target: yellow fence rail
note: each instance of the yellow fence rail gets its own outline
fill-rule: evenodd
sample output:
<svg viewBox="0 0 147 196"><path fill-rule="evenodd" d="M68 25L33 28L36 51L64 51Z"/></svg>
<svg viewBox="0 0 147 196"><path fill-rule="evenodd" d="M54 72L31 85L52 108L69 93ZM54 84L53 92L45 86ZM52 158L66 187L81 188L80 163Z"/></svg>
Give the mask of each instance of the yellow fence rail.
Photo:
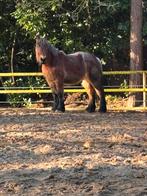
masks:
<svg viewBox="0 0 147 196"><path fill-rule="evenodd" d="M0 73L0 77L5 77L20 76L42 76L44 75L40 72L17 72L13 73ZM147 71L144 71L141 70L137 71L104 71L103 74L106 75L124 75L137 74L137 73L141 74L146 73L147 75Z"/></svg>
<svg viewBox="0 0 147 196"><path fill-rule="evenodd" d="M146 85L146 77L147 71L103 71L104 75L112 76L113 75L123 75L138 74L142 74L142 87L140 88L124 88L120 87L114 88L105 88L105 92L109 93L116 92L142 92L143 94L143 107L128 108L128 107L125 109L142 109L147 110L146 103L146 94L147 90ZM32 93L51 93L51 90L49 89L43 89L40 87L39 89L35 89L35 87L30 89L21 89L21 87L16 89L11 89L11 87L7 87L4 89L0 89L0 94L11 94ZM44 75L40 72L28 72L30 73L22 72L18 72L16 73L0 73L0 77L21 77L32 76L39 77L37 76L42 76ZM67 88L65 87L64 91L67 92L71 93L78 92L82 93L86 91L82 87L80 88Z"/></svg>

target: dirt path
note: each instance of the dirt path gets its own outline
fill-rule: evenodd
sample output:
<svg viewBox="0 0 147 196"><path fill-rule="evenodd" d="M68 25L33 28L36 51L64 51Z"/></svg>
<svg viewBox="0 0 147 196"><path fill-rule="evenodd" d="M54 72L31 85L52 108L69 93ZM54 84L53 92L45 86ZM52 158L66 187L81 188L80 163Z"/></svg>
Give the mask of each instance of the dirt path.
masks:
<svg viewBox="0 0 147 196"><path fill-rule="evenodd" d="M147 113L117 113L109 112L105 114L101 114L97 112L93 114L89 114L83 111L67 111L63 114L57 113L53 113L47 110L25 109L18 109L0 108L0 195L23 195L31 196L36 195L62 195L77 196L86 195L105 196L109 195L116 196L143 196L147 195Z"/></svg>

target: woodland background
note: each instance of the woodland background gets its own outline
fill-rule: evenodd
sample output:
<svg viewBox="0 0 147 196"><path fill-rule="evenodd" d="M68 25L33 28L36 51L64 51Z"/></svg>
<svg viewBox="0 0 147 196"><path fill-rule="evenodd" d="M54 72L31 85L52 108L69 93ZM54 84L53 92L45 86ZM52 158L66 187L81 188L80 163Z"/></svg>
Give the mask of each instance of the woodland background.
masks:
<svg viewBox="0 0 147 196"><path fill-rule="evenodd" d="M0 72L30 72L39 71L38 66L35 60L34 48L35 40L35 35L39 32L42 36L46 36L51 44L67 53L81 50L82 51L88 51L93 53L100 58L103 64L103 70L130 70L130 23L131 1L127 0L79 0L49 0L0 0ZM143 0L143 24L142 33L143 55L143 69L146 69L147 65L147 56L145 55L147 52L147 17L146 13L147 9L147 1ZM21 78L16 78L15 85L29 86L44 85L43 81L39 79L26 79L25 81ZM123 76L121 79L115 76L107 80L107 83L114 84L121 80L122 85L128 85L128 80ZM14 86L14 81L1 78L1 87L10 86Z"/></svg>

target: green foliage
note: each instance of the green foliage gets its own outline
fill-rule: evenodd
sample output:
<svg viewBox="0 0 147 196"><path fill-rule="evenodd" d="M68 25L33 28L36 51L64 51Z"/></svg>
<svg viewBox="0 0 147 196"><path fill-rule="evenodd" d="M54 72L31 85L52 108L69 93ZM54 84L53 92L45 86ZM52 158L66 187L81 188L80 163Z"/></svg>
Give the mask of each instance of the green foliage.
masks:
<svg viewBox="0 0 147 196"><path fill-rule="evenodd" d="M128 82L125 78L124 81L121 83L120 88L124 89L128 89L129 87L129 86ZM127 97L129 96L129 92L125 92L124 94L126 98Z"/></svg>
<svg viewBox="0 0 147 196"><path fill-rule="evenodd" d="M41 15L41 9L39 10L35 10L34 7L32 8L30 3L27 4L26 1L22 1L22 3L19 3L17 4L15 12L13 12L12 16L17 20L18 24L19 25L25 30L27 31L25 32L30 32L32 36L35 36L37 32L43 33L45 29L45 23L44 19Z"/></svg>
<svg viewBox="0 0 147 196"><path fill-rule="evenodd" d="M19 3L17 3L16 9L13 15L17 21L20 26L28 33L33 37L38 32L42 35L48 36L50 42L56 45L60 48L61 47L66 51L71 52L75 50L87 50L96 53L102 53L107 57L114 53L116 49L116 44L124 42L127 39L124 39L124 32L128 32L125 22L123 26L122 20L126 22L125 18L126 12L124 15L123 12L128 9L128 4L126 0L122 2L117 0L109 1L94 1L84 0L86 1L76 0L72 1L66 0L59 1L59 0L44 1L38 0L39 1L30 0L32 1L23 0ZM118 12L122 6L123 4L123 8L118 19ZM87 32L84 35L83 32ZM119 25L119 21L121 22Z"/></svg>
<svg viewBox="0 0 147 196"><path fill-rule="evenodd" d="M11 79L5 81L3 85L5 89L18 89L16 88L23 89L35 89L39 87L39 88L43 88L47 87L45 82L44 79L43 79L39 77L28 77L24 78L24 77L22 78L18 78L14 81L16 82L14 84ZM30 107L33 100L32 99L32 94L8 94L7 99L11 106L20 107L24 106L26 107ZM36 97L35 95L35 99L41 99L41 94L38 93Z"/></svg>
<svg viewBox="0 0 147 196"><path fill-rule="evenodd" d="M4 65L7 64L8 64L10 56L11 48L12 44L13 34L14 33L16 28L15 26L15 22L14 18L11 17L10 13L12 13L15 9L15 2L12 0L0 0L0 70L2 70Z"/></svg>
<svg viewBox="0 0 147 196"><path fill-rule="evenodd" d="M104 60L106 63L111 60L112 55L120 52L129 48L128 39L129 41L129 8L130 4L128 0L112 0L111 2L107 0L100 1L92 0L76 0L72 1L68 0L28 0L12 1L8 0L3 2L3 10L7 10L8 15L7 14L3 17L8 29L12 28L14 31L8 30L11 34L11 39L9 43L12 43L13 38L17 28L18 29L16 45L15 65L15 70L19 69L21 72L21 66L19 65L30 63L34 65L35 59L31 62L30 56L33 56L33 41L35 36L38 32L42 35L46 35L52 44L68 53L75 51L82 50L92 52ZM4 58L9 64L10 60L10 56L1 55L4 63ZM11 50L9 48L6 54L11 54ZM2 41L3 45L7 44L7 40ZM11 25L11 20L15 21L13 25ZM9 3L10 7L7 9Z"/></svg>

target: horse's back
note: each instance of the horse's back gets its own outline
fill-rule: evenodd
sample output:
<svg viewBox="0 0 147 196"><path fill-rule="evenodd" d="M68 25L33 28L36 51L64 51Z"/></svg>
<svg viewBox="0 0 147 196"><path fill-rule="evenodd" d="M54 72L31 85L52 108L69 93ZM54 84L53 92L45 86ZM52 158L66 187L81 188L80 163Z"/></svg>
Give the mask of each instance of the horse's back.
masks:
<svg viewBox="0 0 147 196"><path fill-rule="evenodd" d="M77 52L77 53L68 54L64 54L63 57L62 62L64 69L63 68L64 72L64 83L74 84L79 83L83 80L85 74L85 70L83 62L83 59L81 55Z"/></svg>
<svg viewBox="0 0 147 196"><path fill-rule="evenodd" d="M81 82L79 81L86 80L90 80L90 78L96 79L97 81L97 77L100 78L101 78L102 74L102 69L100 60L94 55L90 53L86 52L78 51L80 52L77 52L69 54L65 54L64 59L64 66L65 82L65 84L67 80L67 84L69 81L73 81L73 83L76 81Z"/></svg>
<svg viewBox="0 0 147 196"><path fill-rule="evenodd" d="M85 73L85 77L84 79L88 81L95 82L93 81L97 82L96 81L101 85L102 77L103 79L102 69L102 65L100 59L93 54L86 52L80 52L81 56L82 55L85 68L86 72Z"/></svg>
<svg viewBox="0 0 147 196"><path fill-rule="evenodd" d="M91 70L92 69L99 72L99 73L102 72L102 65L100 59L93 54L92 53L84 52L79 52L82 56L83 60L86 65L88 70L90 69Z"/></svg>

